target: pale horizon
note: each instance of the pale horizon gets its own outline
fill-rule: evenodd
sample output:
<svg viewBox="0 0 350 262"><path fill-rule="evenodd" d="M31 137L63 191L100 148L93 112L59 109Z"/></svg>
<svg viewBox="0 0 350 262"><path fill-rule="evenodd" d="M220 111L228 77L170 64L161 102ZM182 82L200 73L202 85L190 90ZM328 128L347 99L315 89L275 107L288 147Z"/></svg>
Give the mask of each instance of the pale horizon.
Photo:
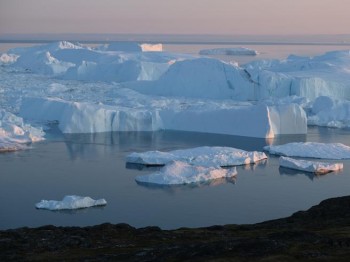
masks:
<svg viewBox="0 0 350 262"><path fill-rule="evenodd" d="M24 1L16 0L0 0L0 35L11 34L120 34L191 35L349 35L350 16L347 14L350 9L350 1L344 0L286 0L282 1L272 0L237 0L233 1L225 0L210 1L206 0L170 0L166 1L158 0L139 1L135 0L122 1L118 0L77 0L73 1L61 0L28 0Z"/></svg>

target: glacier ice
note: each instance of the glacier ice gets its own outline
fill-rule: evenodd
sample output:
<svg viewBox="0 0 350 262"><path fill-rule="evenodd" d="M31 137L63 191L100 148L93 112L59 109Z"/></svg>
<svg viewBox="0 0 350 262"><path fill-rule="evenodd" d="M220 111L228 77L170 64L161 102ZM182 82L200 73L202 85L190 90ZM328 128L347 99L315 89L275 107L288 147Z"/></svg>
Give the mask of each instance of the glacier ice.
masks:
<svg viewBox="0 0 350 262"><path fill-rule="evenodd" d="M232 168L226 169L218 167L210 167L206 166L192 165L186 162L177 161L173 161L162 167L160 171L152 174L144 175L140 175L135 178L136 182L142 183L164 185L179 185L195 183L204 183L208 181L217 179L222 178L227 178L229 179L233 177L237 174L236 167Z"/></svg>
<svg viewBox="0 0 350 262"><path fill-rule="evenodd" d="M346 145L339 143L327 143L305 142L306 143L298 142L293 142L295 143L290 143L282 145L275 145L265 146L264 150L268 151L270 154L274 154L279 155L291 157L306 157L310 158L331 159L350 159L350 147Z"/></svg>
<svg viewBox="0 0 350 262"><path fill-rule="evenodd" d="M199 53L201 55L252 55L254 56L259 54L257 51L249 48L241 47L238 47L234 48L224 48L206 49L200 50Z"/></svg>
<svg viewBox="0 0 350 262"><path fill-rule="evenodd" d="M330 173L328 172L338 171L343 169L343 164L341 163L331 163L312 161L303 160L299 160L287 157L280 157L279 160L279 165L282 167L309 172L310 172L318 174Z"/></svg>
<svg viewBox="0 0 350 262"><path fill-rule="evenodd" d="M36 209L41 209L56 210L77 209L86 208L96 206L103 206L107 204L107 203L105 199L101 199L95 200L89 197L84 197L73 195L66 195L61 201L51 200L42 200L35 205Z"/></svg>
<svg viewBox="0 0 350 262"><path fill-rule="evenodd" d="M252 164L267 158L265 154L266 153L254 151L250 152L239 149L227 147L198 147L196 148L184 149L167 152L155 151L151 151L139 153L135 152L127 156L126 161L128 163L148 165L165 165L173 161L179 161L186 162L193 165L208 166L219 166L224 167L241 165L248 164Z"/></svg>

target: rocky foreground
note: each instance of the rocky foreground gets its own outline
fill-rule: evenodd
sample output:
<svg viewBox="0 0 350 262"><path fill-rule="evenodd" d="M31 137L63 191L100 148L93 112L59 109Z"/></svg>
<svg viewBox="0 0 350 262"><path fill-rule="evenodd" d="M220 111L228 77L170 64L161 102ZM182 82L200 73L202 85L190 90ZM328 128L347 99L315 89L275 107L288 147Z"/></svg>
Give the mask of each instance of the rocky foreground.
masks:
<svg viewBox="0 0 350 262"><path fill-rule="evenodd" d="M157 227L150 227L137 229L125 224L105 224L89 227L63 227L47 226L36 228L21 228L12 230L0 231L0 261L69 261L73 260L92 261L250 261L311 261L315 260L328 261L350 261L350 196L326 200L306 211L298 212L287 218L274 220L252 225L231 225L192 229L182 228L175 230L162 230Z"/></svg>

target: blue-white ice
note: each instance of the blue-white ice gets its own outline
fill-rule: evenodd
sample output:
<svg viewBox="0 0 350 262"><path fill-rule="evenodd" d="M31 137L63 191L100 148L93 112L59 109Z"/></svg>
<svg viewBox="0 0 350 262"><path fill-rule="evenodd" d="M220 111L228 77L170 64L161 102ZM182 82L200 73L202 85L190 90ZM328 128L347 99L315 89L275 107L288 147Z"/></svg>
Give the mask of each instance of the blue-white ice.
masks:
<svg viewBox="0 0 350 262"><path fill-rule="evenodd" d="M43 123L52 120L58 121L61 131L67 133L89 133L111 131L134 131L177 130L202 132L270 138L280 134L306 134L307 124L336 127L349 127L350 69L350 51L331 52L317 57L301 57L291 56L285 60L270 60L253 62L243 66L214 59L164 52L162 45L153 45L129 43L119 43L93 48L67 42L58 42L40 46L13 49L0 56L0 74L2 82L0 88L0 109L23 118L28 124L33 120Z"/></svg>
<svg viewBox="0 0 350 262"><path fill-rule="evenodd" d="M107 204L107 203L105 199L101 199L95 200L89 197L85 197L73 195L69 195L64 197L61 201L51 200L42 200L35 205L35 207L39 209L58 210L68 210L86 208L96 206L103 206Z"/></svg>

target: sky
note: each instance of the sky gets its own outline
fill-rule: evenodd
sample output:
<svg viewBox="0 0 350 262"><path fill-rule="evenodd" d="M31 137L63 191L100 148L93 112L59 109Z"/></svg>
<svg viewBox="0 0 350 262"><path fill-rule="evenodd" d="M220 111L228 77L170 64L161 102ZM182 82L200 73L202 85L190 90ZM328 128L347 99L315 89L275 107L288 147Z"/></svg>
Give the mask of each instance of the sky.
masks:
<svg viewBox="0 0 350 262"><path fill-rule="evenodd" d="M236 34L257 35L320 34L350 34L350 0L0 0L0 34L35 33L110 33L115 34L119 33L128 34L223 34L232 35Z"/></svg>

